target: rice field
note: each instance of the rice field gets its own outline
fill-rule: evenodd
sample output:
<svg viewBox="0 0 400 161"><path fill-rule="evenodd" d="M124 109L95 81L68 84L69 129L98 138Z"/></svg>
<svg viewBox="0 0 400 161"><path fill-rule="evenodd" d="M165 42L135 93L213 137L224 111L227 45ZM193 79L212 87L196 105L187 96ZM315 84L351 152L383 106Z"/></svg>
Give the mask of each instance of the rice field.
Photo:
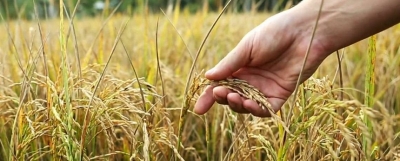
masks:
<svg viewBox="0 0 400 161"><path fill-rule="evenodd" d="M196 63L194 72L189 82L187 80L198 49L218 15L214 13L189 14L185 10L168 15L160 14L136 14L130 17L117 14L108 17L76 18L72 21L66 16L59 19L26 21L21 19L0 23L0 81L0 160L8 161L27 160L213 160L395 160L400 158L400 25L395 26L371 38L364 40L332 54L309 80L300 86L294 103L290 98L281 111L270 118L259 118L248 115L238 115L224 106L215 104L213 109L203 117L192 113L194 103L206 82L201 72L212 67L232 49L246 33L272 15L267 13L224 13L210 34ZM287 118L291 104L295 104L292 117ZM374 77L374 82L366 81L367 77Z"/></svg>

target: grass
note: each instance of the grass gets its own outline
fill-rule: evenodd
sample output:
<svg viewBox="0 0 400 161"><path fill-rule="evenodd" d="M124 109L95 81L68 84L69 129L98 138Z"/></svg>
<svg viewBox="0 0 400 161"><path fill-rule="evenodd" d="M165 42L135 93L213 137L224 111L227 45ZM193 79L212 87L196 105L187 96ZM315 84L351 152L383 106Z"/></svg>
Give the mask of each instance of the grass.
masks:
<svg viewBox="0 0 400 161"><path fill-rule="evenodd" d="M296 98L292 97L278 116L287 116L293 103L290 124L285 124L277 117L263 119L247 115L237 115L224 106L216 105L206 116L198 116L191 112L193 105L205 81L202 76L202 71L210 68L235 46L242 36L270 15L265 13L251 14L241 14L227 13L223 15L210 34L202 51L198 49L218 15L213 13L189 14L184 10L166 16L162 14L125 16L111 13L109 18L104 17L76 19L71 23L67 18L50 20L33 21L17 20L0 23L0 30L8 33L0 35L0 74L2 83L0 90L0 160L208 160L373 160L377 159L392 160L399 156L400 116L400 26L395 26L375 36L375 63L371 63L366 53L370 53L368 41L362 41L339 51L339 55L332 54L322 65L313 77L300 86ZM373 66L375 82L366 83L367 76L365 66ZM198 55L193 77L188 81L191 66ZM243 82L232 81L244 87L249 87ZM282 135L286 130L287 138L282 143ZM342 57L339 71L337 58ZM189 108L184 117L181 111ZM228 80L220 84L231 85ZM375 89L366 92L367 86ZM74 23L74 32L69 31ZM255 99L263 98L256 94ZM185 87L189 91L185 96ZM71 32L71 36L64 35Z"/></svg>

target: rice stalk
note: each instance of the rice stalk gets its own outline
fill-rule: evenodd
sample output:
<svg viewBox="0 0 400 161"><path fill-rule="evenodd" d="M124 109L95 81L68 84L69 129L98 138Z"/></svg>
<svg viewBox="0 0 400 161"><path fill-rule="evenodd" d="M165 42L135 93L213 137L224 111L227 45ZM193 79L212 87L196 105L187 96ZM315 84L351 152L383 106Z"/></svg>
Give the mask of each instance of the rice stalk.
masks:
<svg viewBox="0 0 400 161"><path fill-rule="evenodd" d="M120 28L117 38L116 38L110 55L104 68L102 73L95 86L93 93L89 102L86 109L84 119L84 124L82 130L80 145L79 155L80 155L79 160L82 160L83 158L83 152L85 144L85 141L89 124L92 120L92 115L94 115L97 113L91 114L90 113L90 109L89 111L90 106L93 101L94 96L96 93L96 92L108 66L113 55L120 38L128 23L127 22L129 21L126 21L124 25Z"/></svg>
<svg viewBox="0 0 400 161"><path fill-rule="evenodd" d="M75 130L73 128L73 112L71 102L69 82L69 69L67 61L67 48L65 40L64 23L64 2L60 0L59 12L60 10L60 44L62 57L61 62L61 66L62 84L64 95L63 101L65 101L66 115L66 116L61 118L60 122L65 123L65 127L64 127L66 131L65 134L60 128L59 131L62 137L61 139L63 140L66 154L65 154L67 159L70 160L78 160L77 156L79 156L79 153L76 153L78 147L75 145L74 140L76 133L75 135ZM56 112L55 109L54 112Z"/></svg>
<svg viewBox="0 0 400 161"><path fill-rule="evenodd" d="M212 25L208 31L196 54L194 61L192 63L188 76L185 87L184 94L184 100L182 106L181 113L179 118L178 131L178 141L177 145L178 151L179 152L181 141L181 134L183 130L182 126L185 121L186 115L188 110L190 106L191 99L188 96L189 88L191 81L192 75L194 71L195 66L200 54L203 47L212 30L215 26L219 19L225 11L226 9L229 5L231 1L232 0L229 0L225 6Z"/></svg>
<svg viewBox="0 0 400 161"><path fill-rule="evenodd" d="M374 35L369 38L368 45L368 50L367 55L368 55L366 71L365 86L365 105L372 108L374 104L374 100L373 100L375 93L375 74L376 54L376 35ZM370 144L371 146L371 139L363 134L363 149L366 154L368 154L372 157L373 153L371 153ZM364 121L368 128L368 130L366 134L368 133L368 134L372 132L372 126L369 119L367 115L364 116Z"/></svg>

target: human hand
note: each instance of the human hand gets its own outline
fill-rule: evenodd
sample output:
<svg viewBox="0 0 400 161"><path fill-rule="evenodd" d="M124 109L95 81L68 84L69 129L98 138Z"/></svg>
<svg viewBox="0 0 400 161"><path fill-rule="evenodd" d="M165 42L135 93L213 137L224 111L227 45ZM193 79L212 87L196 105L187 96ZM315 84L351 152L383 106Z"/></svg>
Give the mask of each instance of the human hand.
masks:
<svg viewBox="0 0 400 161"><path fill-rule="evenodd" d="M291 9L273 16L251 31L244 37L234 49L213 68L205 73L205 77L211 80L220 80L232 77L245 80L249 83L257 88L266 96L274 111L278 111L295 89L297 82L311 38L312 32L318 13L321 13L316 33L309 50L309 54L301 76L300 82L304 81L311 76L326 57L331 53L390 27L400 22L399 9L400 11L400 1L378 1L374 0L358 1L347 1L343 0L333 1L325 1L323 7L323 11L319 12L319 4L312 0L305 0ZM268 110L264 110L254 101L246 99L224 87L220 86L215 87L208 86L199 98L195 105L194 112L198 114L203 114L207 112L215 102L229 105L232 110L239 113L250 113L256 116L263 117L270 116Z"/></svg>
<svg viewBox="0 0 400 161"><path fill-rule="evenodd" d="M244 37L234 49L213 68L205 73L205 78L212 80L220 80L228 78L236 78L245 80L250 84L259 89L267 98L272 107L275 112L279 110L293 92L295 88L311 38L312 30L314 21L306 22L298 22L287 12L283 12L270 18L244 36ZM222 86L213 86L209 85L204 91L199 98L195 105L194 112L198 114L203 114L207 112L215 102L229 106L234 111L238 113L249 113L259 117L267 117L271 115L267 110L263 110L255 101L242 97L238 94ZM328 55L320 38L315 37L306 63L300 81L303 82L312 75L321 63Z"/></svg>

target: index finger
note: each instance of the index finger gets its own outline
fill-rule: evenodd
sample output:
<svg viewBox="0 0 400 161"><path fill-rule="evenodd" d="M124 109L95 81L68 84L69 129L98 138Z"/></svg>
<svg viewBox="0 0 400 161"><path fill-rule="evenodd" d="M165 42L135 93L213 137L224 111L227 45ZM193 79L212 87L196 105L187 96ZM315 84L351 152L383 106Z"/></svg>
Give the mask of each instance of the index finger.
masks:
<svg viewBox="0 0 400 161"><path fill-rule="evenodd" d="M209 85L210 86L207 86L202 94L201 94L196 103L193 110L194 112L195 113L201 115L205 114L211 108L215 101L214 97L213 96L213 87Z"/></svg>

